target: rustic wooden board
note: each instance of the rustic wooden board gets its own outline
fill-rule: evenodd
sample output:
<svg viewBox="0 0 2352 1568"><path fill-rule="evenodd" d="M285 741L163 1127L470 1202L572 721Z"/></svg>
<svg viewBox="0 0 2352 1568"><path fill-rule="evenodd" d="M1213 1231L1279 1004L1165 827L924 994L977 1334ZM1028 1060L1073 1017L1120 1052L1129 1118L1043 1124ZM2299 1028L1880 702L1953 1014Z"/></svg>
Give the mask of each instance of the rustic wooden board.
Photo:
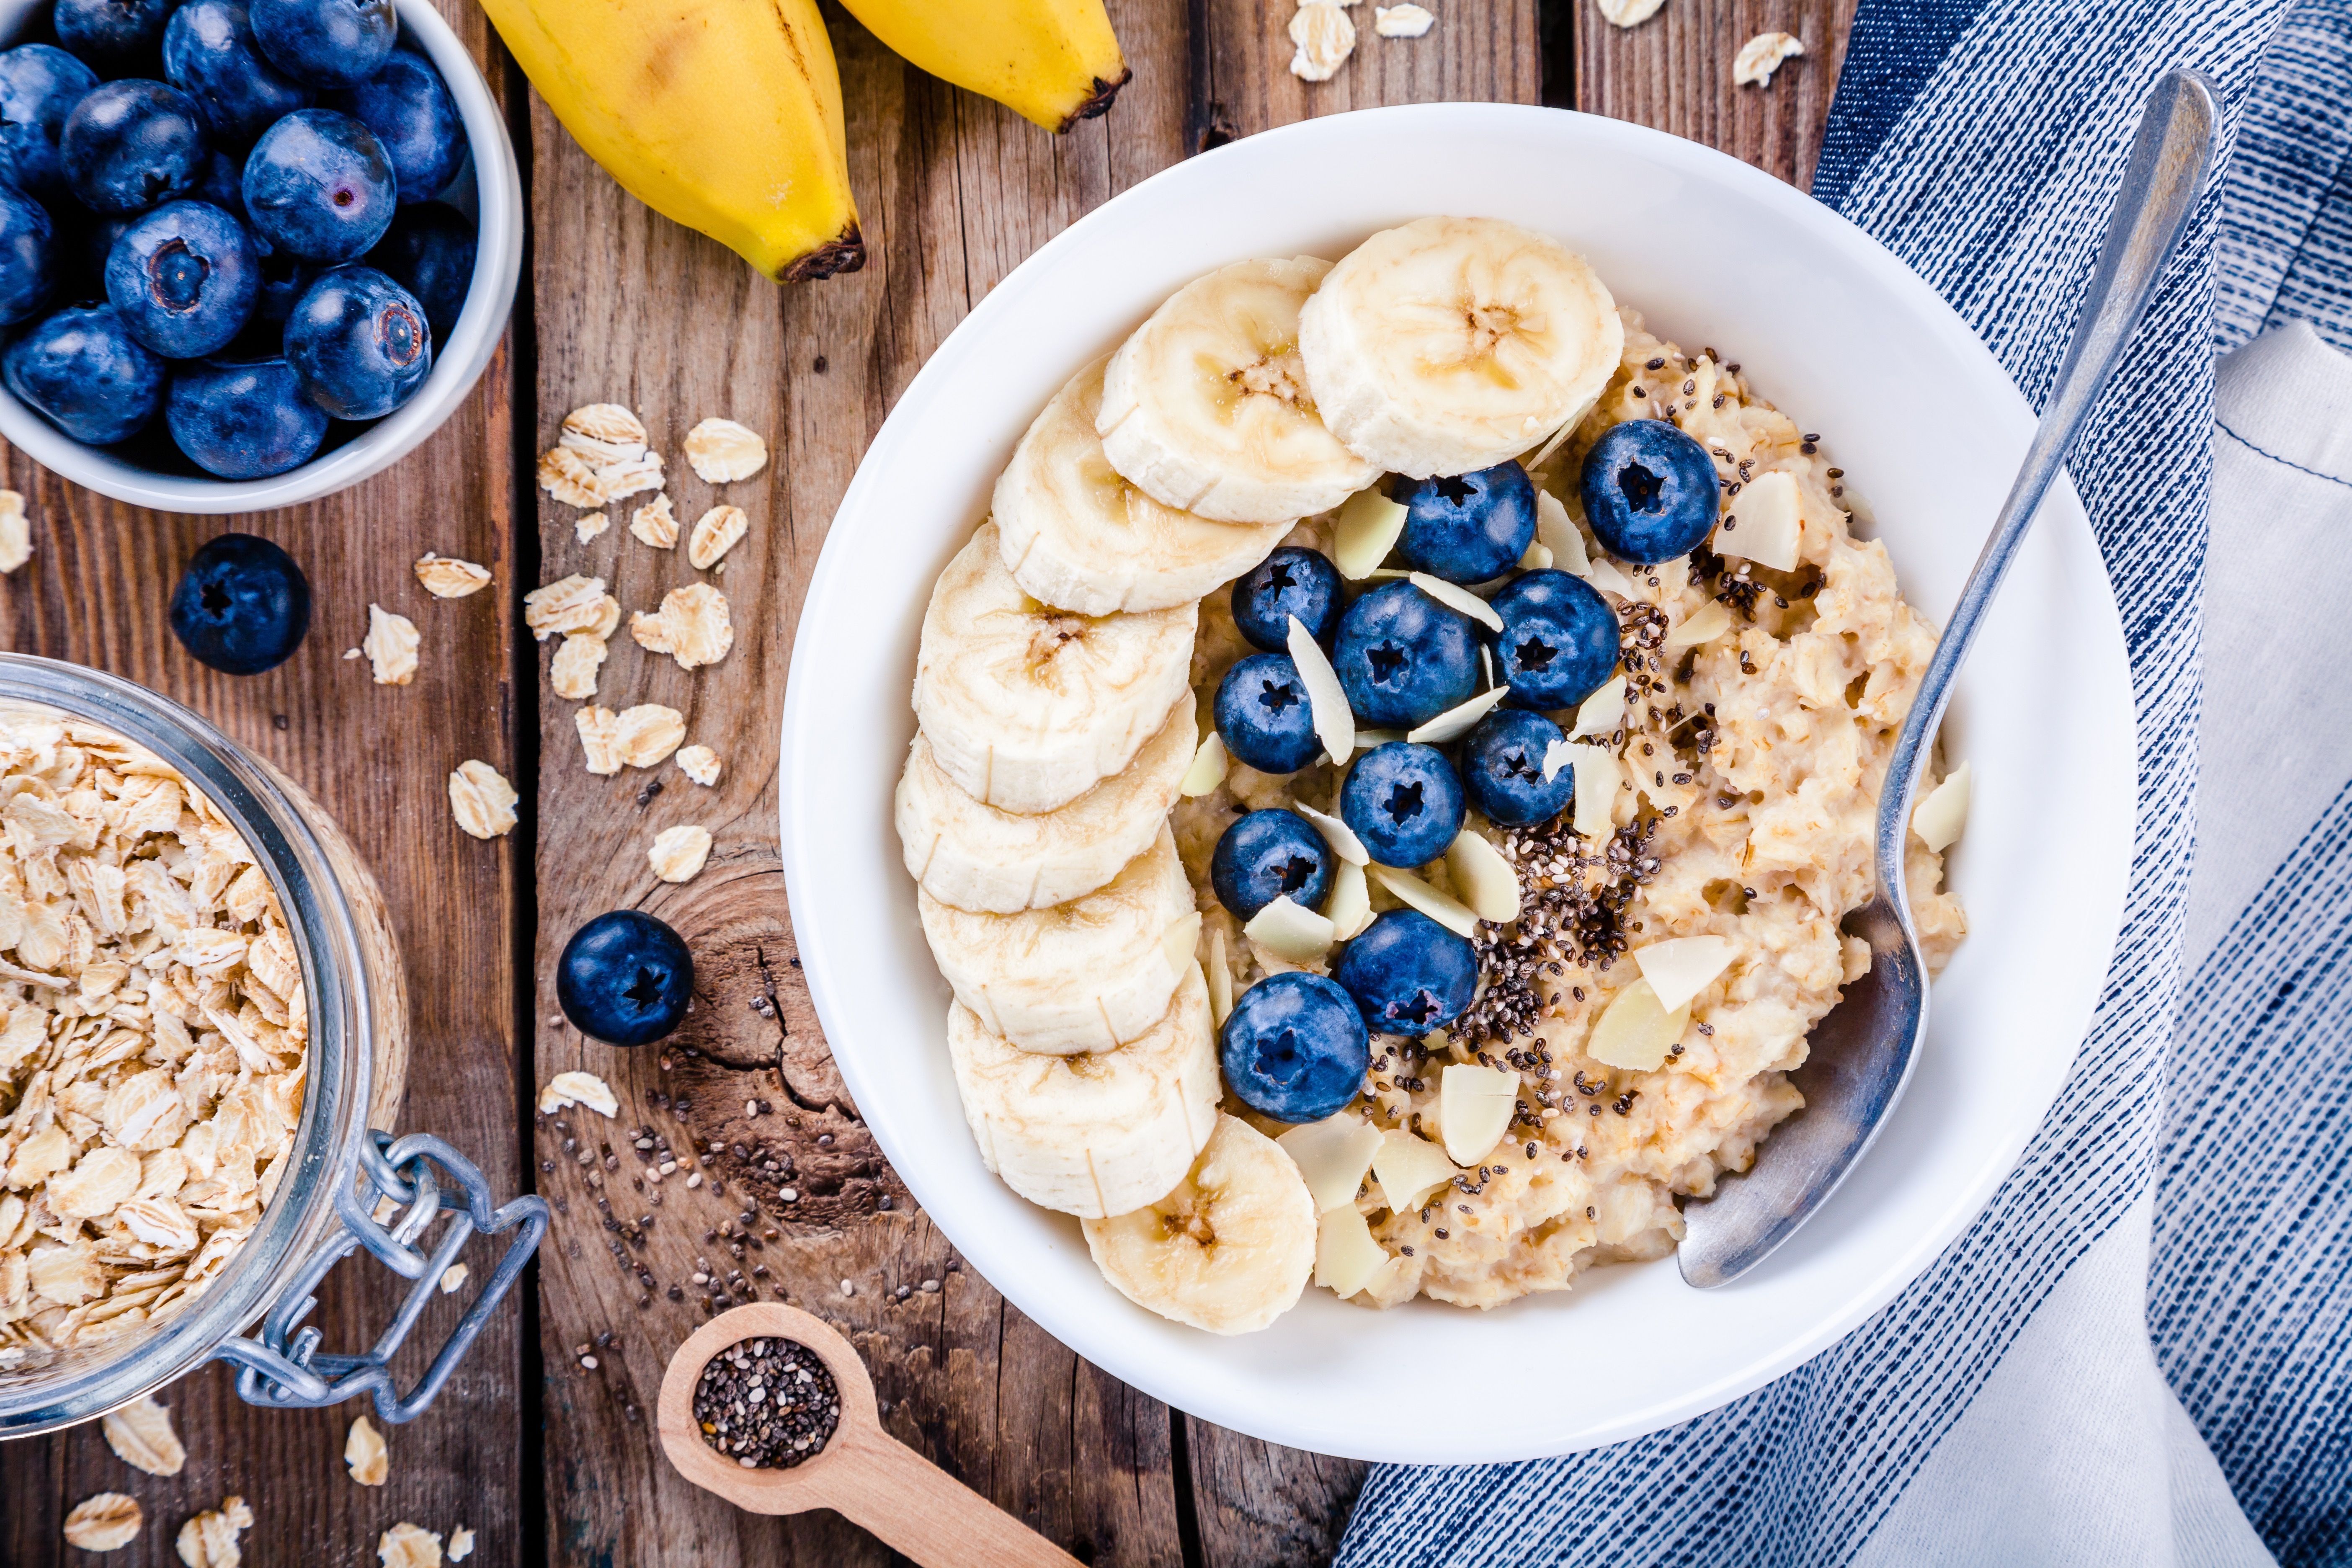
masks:
<svg viewBox="0 0 2352 1568"><path fill-rule="evenodd" d="M403 1129L437 1131L476 1160L503 1192L518 1191L514 848L459 834L446 808L446 773L469 756L514 772L511 384L503 353L463 409L416 454L373 480L316 505L253 517L198 519L130 510L63 482L14 451L0 458L33 517L33 561L0 584L0 646L118 671L185 703L305 785L344 826L381 881L405 956L414 1037ZM165 1394L190 1457L180 1477L149 1478L114 1458L93 1426L0 1447L0 1562L17 1568L94 1560L63 1546L63 1512L93 1491L122 1490L142 1501L147 1530L125 1562L175 1563L172 1542L184 1521L236 1492L257 1515L244 1543L247 1562L292 1564L371 1561L377 1534L403 1519L445 1533L461 1521L475 1528L487 1563L515 1562L522 1515L520 1320L512 1310L497 1317L438 1404L415 1424L390 1431L391 1480L378 1490L352 1484L340 1458L348 1420L364 1405L295 1415L245 1406L221 1368L204 1370ZM187 557L202 541L229 530L262 533L300 562L314 589L314 626L294 659L257 678L228 678L195 664L169 633L164 606ZM331 1349L356 1349L382 1329L402 1282L367 1262L347 1262L330 1285L321 1315ZM375 688L365 663L341 658L363 634L371 600L414 618L425 637L419 672L408 688ZM496 587L464 601L435 601L417 585L409 564L428 549L490 565ZM447 0L444 9L481 59L493 58L488 28L472 5ZM438 1299L411 1343L436 1345L461 1303ZM497 1255L479 1242L468 1258L479 1276Z"/></svg>

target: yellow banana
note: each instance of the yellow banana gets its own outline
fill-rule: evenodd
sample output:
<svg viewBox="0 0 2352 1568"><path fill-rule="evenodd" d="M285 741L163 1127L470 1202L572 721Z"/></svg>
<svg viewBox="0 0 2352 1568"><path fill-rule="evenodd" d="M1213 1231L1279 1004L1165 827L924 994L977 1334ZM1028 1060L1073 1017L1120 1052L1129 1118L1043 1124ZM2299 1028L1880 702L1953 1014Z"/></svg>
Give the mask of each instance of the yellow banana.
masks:
<svg viewBox="0 0 2352 1568"><path fill-rule="evenodd" d="M729 246L771 277L793 282L857 269L866 258L847 173L841 90L833 52L814 0L483 0L487 11L530 79L573 137L620 184L649 206Z"/></svg>
<svg viewBox="0 0 2352 1568"><path fill-rule="evenodd" d="M1005 104L1034 122L1058 132L1106 111L1129 74L1101 0L845 0L847 9L887 47L927 72Z"/></svg>

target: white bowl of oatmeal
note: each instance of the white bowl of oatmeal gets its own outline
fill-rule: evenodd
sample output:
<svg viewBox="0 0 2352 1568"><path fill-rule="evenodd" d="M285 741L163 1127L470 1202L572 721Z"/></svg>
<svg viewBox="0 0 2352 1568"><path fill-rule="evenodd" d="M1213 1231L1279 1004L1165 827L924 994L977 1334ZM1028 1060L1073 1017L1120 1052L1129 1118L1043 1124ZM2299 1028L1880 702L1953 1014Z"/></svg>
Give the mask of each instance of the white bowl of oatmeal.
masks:
<svg viewBox="0 0 2352 1568"><path fill-rule="evenodd" d="M838 511L800 626L786 713L783 841L803 963L847 1084L902 1177L950 1240L1014 1303L1097 1364L1190 1412L1278 1443L1369 1458L1471 1463L1568 1451L1651 1431L1731 1400L1828 1346L1916 1277L1986 1203L2057 1092L2095 1002L2118 920L2131 826L2131 709L2119 623L2088 528L2070 490L2054 497L1964 679L1944 742L1977 781L1971 823L1946 868L1969 932L1936 988L1932 1029L1912 1089L1856 1180L1768 1266L1726 1290L1691 1290L1664 1256L1582 1268L1536 1254L1439 1291L1486 1312L1422 1298L1377 1311L1315 1289L1260 1333L1218 1338L1144 1314L1097 1274L1076 1221L1026 1205L987 1173L964 1123L944 1044L947 988L930 961L891 820L891 794L915 724L905 698L930 584L987 513L991 489L1032 417L1065 382L1192 279L1246 257L1342 256L1371 233L1433 212L1506 218L1579 251L1647 331L1714 366L1738 363L1742 393L1793 418L1890 562L1903 597L1932 624L1950 606L2031 432L2032 416L1982 344L1896 260L1803 196L1721 155L1655 133L1571 114L1495 106L1433 106L1337 117L1244 141L1158 177L1076 225L997 287L907 390ZM1570 1249L1659 1254L1654 1210ZM1789 963L1790 987L1816 1004L1835 982L1809 950ZM1803 846L1790 876L1867 847L1866 813L1858 848L1838 835ZM1787 822L1789 799L1753 803Z"/></svg>

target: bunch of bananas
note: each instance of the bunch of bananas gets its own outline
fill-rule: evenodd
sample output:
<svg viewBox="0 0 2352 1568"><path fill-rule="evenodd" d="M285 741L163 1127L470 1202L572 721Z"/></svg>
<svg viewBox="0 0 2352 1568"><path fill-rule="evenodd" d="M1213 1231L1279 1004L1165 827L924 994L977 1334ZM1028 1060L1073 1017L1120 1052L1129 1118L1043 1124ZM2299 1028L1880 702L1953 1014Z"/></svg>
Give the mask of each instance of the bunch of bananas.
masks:
<svg viewBox="0 0 2352 1568"><path fill-rule="evenodd" d="M488 15L531 82L574 138L622 185L658 212L719 239L772 278L793 282L858 269L866 258L847 172L842 95L833 51L814 0L483 0ZM998 100L1055 132L1105 111L1129 75L1101 0L845 0L848 10L883 42L922 69Z"/></svg>

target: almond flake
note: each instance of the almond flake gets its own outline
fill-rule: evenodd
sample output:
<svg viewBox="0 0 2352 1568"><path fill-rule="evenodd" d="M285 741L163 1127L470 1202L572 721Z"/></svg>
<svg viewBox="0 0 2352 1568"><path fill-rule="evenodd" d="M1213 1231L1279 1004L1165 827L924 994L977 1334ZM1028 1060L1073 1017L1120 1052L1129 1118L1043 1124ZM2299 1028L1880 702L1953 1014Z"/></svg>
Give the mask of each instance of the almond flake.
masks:
<svg viewBox="0 0 2352 1568"><path fill-rule="evenodd" d="M542 641L556 634L594 630L607 612L605 584L602 578L573 574L532 590L524 596L526 624L537 640ZM617 601L614 601L614 614L617 615Z"/></svg>
<svg viewBox="0 0 2352 1568"><path fill-rule="evenodd" d="M1607 21L1621 28L1630 28L1648 19L1661 9L1664 0L1597 0L1598 7Z"/></svg>
<svg viewBox="0 0 2352 1568"><path fill-rule="evenodd" d="M1429 32L1435 19L1433 14L1421 5L1408 3L1393 6L1375 6L1375 31L1383 37L1419 37Z"/></svg>
<svg viewBox="0 0 2352 1568"><path fill-rule="evenodd" d="M82 1551L102 1553L118 1550L134 1542L143 1526L142 1511L137 1501L125 1494L103 1491L83 1500L68 1514L62 1527L65 1542Z"/></svg>
<svg viewBox="0 0 2352 1568"><path fill-rule="evenodd" d="M576 451L560 446L541 455L536 475L540 488L560 502L585 509L597 508L612 499L604 490L595 468Z"/></svg>
<svg viewBox="0 0 2352 1568"><path fill-rule="evenodd" d="M1469 731L1509 694L1508 687L1496 686L1408 731L1406 739L1412 743L1437 745L1448 742Z"/></svg>
<svg viewBox="0 0 2352 1568"><path fill-rule="evenodd" d="M453 816L462 830L473 837L484 840L506 835L517 825L519 795L508 780L485 762L468 759L448 776L447 788Z"/></svg>
<svg viewBox="0 0 2352 1568"><path fill-rule="evenodd" d="M475 1543L474 1531L467 1527L460 1526L452 1532L448 1542L447 1561L453 1563L462 1561L472 1553Z"/></svg>
<svg viewBox="0 0 2352 1568"><path fill-rule="evenodd" d="M567 634L551 659L550 671L551 688L555 695L565 700L583 700L595 695L599 668L608 655L605 637L583 632Z"/></svg>
<svg viewBox="0 0 2352 1568"><path fill-rule="evenodd" d="M442 1537L412 1523L403 1521L394 1525L380 1536L377 1551L381 1568L440 1568L443 1562Z"/></svg>
<svg viewBox="0 0 2352 1568"><path fill-rule="evenodd" d="M679 526L669 498L665 492L635 510L628 530L642 542L655 549L669 549L675 546L679 533Z"/></svg>
<svg viewBox="0 0 2352 1568"><path fill-rule="evenodd" d="M0 574L12 573L28 561L32 552L28 521L23 495L12 489L0 489Z"/></svg>
<svg viewBox="0 0 2352 1568"><path fill-rule="evenodd" d="M1767 86L1781 63L1787 59L1806 53L1801 41L1788 33L1776 31L1757 35L1741 46L1733 61L1733 76L1736 86Z"/></svg>
<svg viewBox="0 0 2352 1568"><path fill-rule="evenodd" d="M683 716L675 709L651 703L634 706L618 713L615 723L615 741L623 760L634 767L651 768L668 757L682 742L686 730Z"/></svg>
<svg viewBox="0 0 2352 1568"><path fill-rule="evenodd" d="M342 1455L352 1479L362 1486L382 1487L389 1476L388 1449L383 1437L363 1414L352 1419Z"/></svg>
<svg viewBox="0 0 2352 1568"><path fill-rule="evenodd" d="M610 527L610 520L604 511L585 512L574 521L576 542L584 544L602 535Z"/></svg>
<svg viewBox="0 0 2352 1568"><path fill-rule="evenodd" d="M242 1561L236 1537L254 1523L254 1515L241 1496L226 1497L218 1510L201 1512L182 1527L175 1542L177 1552L187 1568L238 1568Z"/></svg>
<svg viewBox="0 0 2352 1568"><path fill-rule="evenodd" d="M748 531L748 517L742 509L730 504L711 508L696 523L689 539L688 558L691 565L698 570L707 570L718 563Z"/></svg>
<svg viewBox="0 0 2352 1568"><path fill-rule="evenodd" d="M411 684L417 668L420 637L415 625L405 617L387 611L373 603L369 605L370 627L361 646L371 663L375 684L398 686Z"/></svg>
<svg viewBox="0 0 2352 1568"><path fill-rule="evenodd" d="M590 706L575 711L575 724L582 742L587 771L599 776L617 773L623 763L617 731L617 717L612 710L599 706Z"/></svg>
<svg viewBox="0 0 2352 1568"><path fill-rule="evenodd" d="M580 1070L570 1070L557 1074L543 1089L538 1101L540 1111L552 1114L570 1105L583 1105L608 1118L617 1117L618 1100L605 1082L593 1074Z"/></svg>
<svg viewBox="0 0 2352 1568"><path fill-rule="evenodd" d="M667 593L657 614L638 613L631 616L630 627L633 637L649 651L671 654L684 670L719 661L732 647L733 637L728 603L717 588L706 584L696 584Z"/></svg>
<svg viewBox="0 0 2352 1568"><path fill-rule="evenodd" d="M1351 757L1355 747L1356 730L1352 711L1335 670L1325 653L1297 616L1289 616L1286 647L1308 695L1316 732L1329 756L1336 761Z"/></svg>
<svg viewBox="0 0 2352 1568"><path fill-rule="evenodd" d="M1406 580L1426 595L1440 604L1497 632L1505 629L1501 616L1485 601L1465 588L1423 573L1408 573Z"/></svg>
<svg viewBox="0 0 2352 1568"><path fill-rule="evenodd" d="M649 851L649 861L656 876L667 882L680 883L689 880L702 869L713 844L709 830L699 826L682 825L664 829L656 835Z"/></svg>
<svg viewBox="0 0 2352 1568"><path fill-rule="evenodd" d="M1288 69L1304 81L1318 82L1330 79L1352 52L1356 40L1354 26L1342 8L1325 0L1312 0L1300 5L1289 22L1288 34L1297 47Z"/></svg>
<svg viewBox="0 0 2352 1568"><path fill-rule="evenodd" d="M452 599L465 597L488 585L493 576L488 568L461 559L444 557L429 552L415 563L415 576L426 591L436 597Z"/></svg>
<svg viewBox="0 0 2352 1568"><path fill-rule="evenodd" d="M562 423L562 437L572 441L592 441L611 447L644 448L648 443L647 431L635 415L625 405L609 403L585 405L567 415Z"/></svg>
<svg viewBox="0 0 2352 1568"><path fill-rule="evenodd" d="M768 463L768 446L759 435L735 421L714 417L702 420L689 432L683 445L688 462L698 477L712 484L751 478Z"/></svg>
<svg viewBox="0 0 2352 1568"><path fill-rule="evenodd" d="M721 763L714 750L707 745L698 744L682 748L676 754L678 766L693 782L707 787L715 787L719 783L721 772Z"/></svg>
<svg viewBox="0 0 2352 1568"><path fill-rule="evenodd" d="M100 1426L109 1447L128 1465L152 1475L168 1477L179 1475L185 1462L185 1451L173 1426L169 1410L149 1395L105 1415Z"/></svg>

